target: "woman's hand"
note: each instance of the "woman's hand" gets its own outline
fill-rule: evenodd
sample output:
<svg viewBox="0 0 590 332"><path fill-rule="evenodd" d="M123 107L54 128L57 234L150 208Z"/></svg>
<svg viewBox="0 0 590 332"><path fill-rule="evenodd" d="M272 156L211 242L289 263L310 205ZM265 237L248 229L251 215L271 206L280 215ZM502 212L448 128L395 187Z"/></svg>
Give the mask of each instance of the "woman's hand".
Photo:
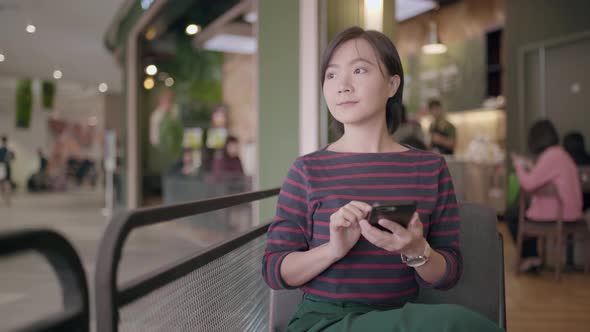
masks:
<svg viewBox="0 0 590 332"><path fill-rule="evenodd" d="M356 243L360 237L361 231L359 225L359 221L364 220L372 208L369 204L358 201L353 201L343 206L330 216L330 239L328 244L332 253L337 260L345 256L348 252Z"/></svg>
<svg viewBox="0 0 590 332"><path fill-rule="evenodd" d="M533 163L528 159L515 153L511 153L511 158L514 166L517 167L517 165L521 166L523 169L528 170L532 167Z"/></svg>
<svg viewBox="0 0 590 332"><path fill-rule="evenodd" d="M360 226L362 235L369 241L376 246L388 251L399 252L409 257L415 257L424 254L426 246L426 241L423 235L423 226L417 213L414 214L407 229L395 222L385 219L380 219L379 224L392 232L381 231L377 228L370 225L367 220L360 220Z"/></svg>

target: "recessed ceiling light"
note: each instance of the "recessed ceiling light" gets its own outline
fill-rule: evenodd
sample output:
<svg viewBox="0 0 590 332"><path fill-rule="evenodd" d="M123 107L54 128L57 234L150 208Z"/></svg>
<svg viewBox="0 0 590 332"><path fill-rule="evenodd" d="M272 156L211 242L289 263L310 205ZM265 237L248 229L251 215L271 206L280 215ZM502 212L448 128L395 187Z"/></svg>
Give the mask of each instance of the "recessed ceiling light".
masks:
<svg viewBox="0 0 590 332"><path fill-rule="evenodd" d="M157 30L154 26L150 26L147 30L145 34L145 38L150 41L155 39L155 38L157 34Z"/></svg>
<svg viewBox="0 0 590 332"><path fill-rule="evenodd" d="M4 62L5 61L5 57L4 54L0 53L0 62Z"/></svg>
<svg viewBox="0 0 590 332"><path fill-rule="evenodd" d="M36 29L36 27L32 24L28 24L26 27L26 31L31 34L35 33Z"/></svg>
<svg viewBox="0 0 590 332"><path fill-rule="evenodd" d="M100 83L98 87L98 90L102 93L104 93L108 91L108 85L105 83Z"/></svg>
<svg viewBox="0 0 590 332"><path fill-rule="evenodd" d="M144 81L143 83L144 87L146 90L150 90L154 87L155 83L154 79L151 77L147 77Z"/></svg>
<svg viewBox="0 0 590 332"><path fill-rule="evenodd" d="M146 10L150 8L154 1L155 0L141 0L140 4L141 4L142 9Z"/></svg>
<svg viewBox="0 0 590 332"><path fill-rule="evenodd" d="M257 13L256 11L252 11L247 13L244 15L244 20L249 23L253 24L257 22Z"/></svg>
<svg viewBox="0 0 590 332"><path fill-rule="evenodd" d="M196 24L190 24L186 27L185 31L187 35L194 35L200 31L200 26Z"/></svg>
<svg viewBox="0 0 590 332"><path fill-rule="evenodd" d="M169 77L165 79L165 85L166 87L170 87L174 85L174 79L171 77Z"/></svg>
<svg viewBox="0 0 590 332"><path fill-rule="evenodd" d="M158 71L157 67L155 65L151 64L145 67L145 73L152 76L156 74Z"/></svg>
<svg viewBox="0 0 590 332"><path fill-rule="evenodd" d="M61 79L63 76L62 72L59 70L55 70L53 73L53 77L56 79Z"/></svg>

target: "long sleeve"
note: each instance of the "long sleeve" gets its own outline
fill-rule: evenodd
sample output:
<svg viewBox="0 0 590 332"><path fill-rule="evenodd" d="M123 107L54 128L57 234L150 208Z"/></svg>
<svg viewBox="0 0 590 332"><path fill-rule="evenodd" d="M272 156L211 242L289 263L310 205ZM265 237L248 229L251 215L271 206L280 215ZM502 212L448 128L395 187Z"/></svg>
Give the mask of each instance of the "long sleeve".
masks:
<svg viewBox="0 0 590 332"><path fill-rule="evenodd" d="M422 287L441 289L451 289L458 281L462 273L462 258L460 250L460 223L459 210L450 173L443 157L441 157L438 178L438 191L436 204L430 216L430 223L427 232L427 240L431 247L443 256L446 262L446 271L443 277L438 281L432 284L426 282L416 273L417 279Z"/></svg>
<svg viewBox="0 0 590 332"><path fill-rule="evenodd" d="M309 249L308 235L307 237L308 204L307 193L308 189L306 177L302 170L303 168L300 162L296 161L291 167L285 180L281 188L277 203L276 215L267 232L267 245L263 260L262 274L265 281L272 289L294 288L285 283L280 273L280 267L284 258L290 253L296 251L305 251Z"/></svg>
<svg viewBox="0 0 590 332"><path fill-rule="evenodd" d="M556 154L552 150L548 150L542 154L536 163L528 173L520 163L515 163L514 165L520 185L527 191L533 191L541 187L551 181L557 175L554 161Z"/></svg>

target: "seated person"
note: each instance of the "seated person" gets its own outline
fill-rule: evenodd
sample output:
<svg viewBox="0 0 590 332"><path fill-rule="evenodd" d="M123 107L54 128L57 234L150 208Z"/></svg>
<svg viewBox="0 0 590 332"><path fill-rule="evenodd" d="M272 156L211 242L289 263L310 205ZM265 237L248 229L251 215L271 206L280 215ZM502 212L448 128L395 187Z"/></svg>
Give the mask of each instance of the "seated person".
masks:
<svg viewBox="0 0 590 332"><path fill-rule="evenodd" d="M570 155L578 166L590 166L590 154L588 154L585 148L585 144L584 137L580 132L574 131L576 132L571 132L564 136L563 147Z"/></svg>
<svg viewBox="0 0 590 332"><path fill-rule="evenodd" d="M392 137L399 124L394 115L402 100L403 84L403 71L397 50L389 38L380 32L353 27L338 34L326 49L321 66L321 83L327 105L335 121L337 140L325 148L298 158L291 166L281 189L276 208L276 215L268 229L262 272L266 282L272 289L299 288L306 293L286 331L457 331L501 331L496 324L477 313L457 305L433 305L412 303L422 286L444 290L452 288L458 281L462 272L459 210L453 188L453 183L443 156L399 144ZM389 200L403 200L407 196L418 197L417 210L406 228L393 220L379 219L382 230L368 223L367 218L373 203ZM423 176L408 175L417 172Z"/></svg>
<svg viewBox="0 0 590 332"><path fill-rule="evenodd" d="M413 121L408 119L407 111L405 105L402 105L400 109L400 126L395 132L393 136L394 140L401 144L410 146L418 149L425 150L427 149L424 143L424 134L420 125L417 121Z"/></svg>
<svg viewBox="0 0 590 332"><path fill-rule="evenodd" d="M429 110L434 118L434 120L430 128L431 140L431 148L439 153L453 156L456 145L456 127L446 118L444 110L440 101L438 100L430 100L428 104Z"/></svg>
<svg viewBox="0 0 590 332"><path fill-rule="evenodd" d="M578 167L590 166L590 154L588 154L585 148L584 136L579 132L570 132L564 137L563 146L565 150L569 153ZM585 192L587 193L583 193L583 210L590 208L590 192Z"/></svg>
<svg viewBox="0 0 590 332"><path fill-rule="evenodd" d="M238 139L231 135L227 137L226 142L224 147L221 151L217 151L213 159L212 168L214 176L218 179L222 178L226 175L242 175L244 174L240 158L239 157L239 148Z"/></svg>
<svg viewBox="0 0 590 332"><path fill-rule="evenodd" d="M192 175L196 175L197 167L195 163L193 150L189 148L184 148L182 153L182 157L173 167L173 173L185 175L185 176Z"/></svg>
<svg viewBox="0 0 590 332"><path fill-rule="evenodd" d="M556 188L563 206L563 222L577 221L581 217L582 209L582 197L578 172L576 165L570 156L559 144L559 136L553 124L548 120L539 120L533 124L529 131L528 138L528 144L529 150L536 160L535 164L520 155L512 154L512 160L521 188L529 193L552 183ZM526 213L526 218L539 222L551 222L558 219L558 200L553 197L539 196L533 195ZM520 269L525 272L538 269L542 263L537 251L537 239L529 238L524 241L522 255L524 259ZM518 220L509 221L509 228L515 240L518 236Z"/></svg>

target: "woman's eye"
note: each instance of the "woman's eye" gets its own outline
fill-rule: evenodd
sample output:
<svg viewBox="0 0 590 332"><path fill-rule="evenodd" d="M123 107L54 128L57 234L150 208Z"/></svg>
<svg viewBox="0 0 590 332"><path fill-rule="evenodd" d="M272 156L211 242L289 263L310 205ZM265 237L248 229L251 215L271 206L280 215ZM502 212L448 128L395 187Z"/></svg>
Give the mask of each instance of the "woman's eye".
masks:
<svg viewBox="0 0 590 332"><path fill-rule="evenodd" d="M357 74L361 74L367 72L367 70L363 68L359 68L355 69L354 73Z"/></svg>
<svg viewBox="0 0 590 332"><path fill-rule="evenodd" d="M335 76L335 74L333 73L327 73L326 76L327 79L333 79Z"/></svg>

